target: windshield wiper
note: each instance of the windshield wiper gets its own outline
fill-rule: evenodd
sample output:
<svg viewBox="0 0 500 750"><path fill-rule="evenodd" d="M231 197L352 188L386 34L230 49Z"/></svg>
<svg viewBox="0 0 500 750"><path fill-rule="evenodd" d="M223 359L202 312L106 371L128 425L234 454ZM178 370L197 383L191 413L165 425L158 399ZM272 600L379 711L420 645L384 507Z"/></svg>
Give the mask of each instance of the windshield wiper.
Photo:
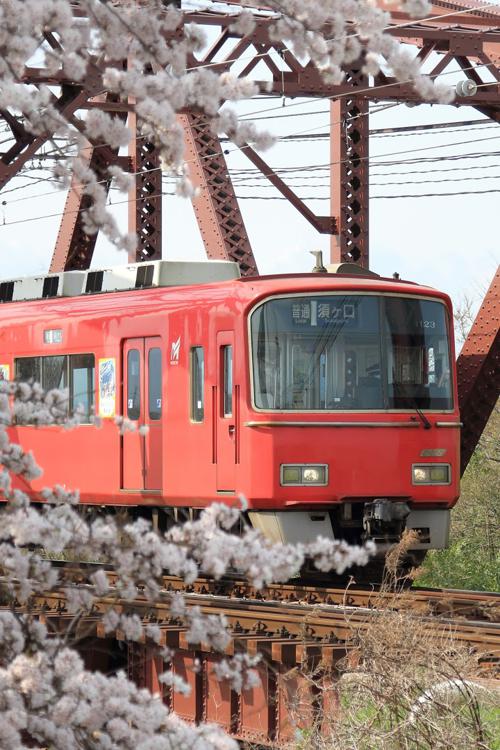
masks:
<svg viewBox="0 0 500 750"><path fill-rule="evenodd" d="M425 415L420 409L417 405L417 401L412 399L412 404L421 420L424 426L424 429L429 429L433 428L431 423Z"/></svg>

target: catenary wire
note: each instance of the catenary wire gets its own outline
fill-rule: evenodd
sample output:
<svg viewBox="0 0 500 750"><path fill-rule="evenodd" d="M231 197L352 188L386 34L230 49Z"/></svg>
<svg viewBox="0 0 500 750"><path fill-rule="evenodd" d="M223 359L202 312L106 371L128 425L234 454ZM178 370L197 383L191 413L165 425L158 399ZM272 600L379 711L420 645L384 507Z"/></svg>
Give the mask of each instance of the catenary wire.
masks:
<svg viewBox="0 0 500 750"><path fill-rule="evenodd" d="M410 159L403 162L408 164L448 160L454 160L474 158L488 158L492 156L500 156L500 151L494 152L482 152L464 155L450 155L435 157L423 157L416 159ZM290 173L295 173L305 171L311 172L326 171L332 166L342 162L330 162L323 165L313 165L297 167L286 167L273 170L276 173L291 176ZM34 196L25 196L11 200L1 202L4 208L10 205L28 200L45 196L52 196L58 192L56 189L48 192ZM241 172L248 174L247 179L254 179L257 174L265 178L269 176L255 169L243 170L238 174L232 174L236 177L236 181L239 185L243 185L244 178ZM450 144L441 144L442 147L449 147L466 143L472 143L484 140L496 140L496 138L488 138ZM389 166L400 165L403 161L391 161L385 163L381 162L375 166ZM436 148L437 147L431 146L396 153L410 153L417 151ZM391 176L392 173L388 174L384 174L376 173L380 176ZM131 174L136 174L144 174L144 172ZM378 156L387 156L387 154ZM50 178L44 178L45 181Z"/></svg>
<svg viewBox="0 0 500 750"><path fill-rule="evenodd" d="M440 16L440 19L450 16L462 15L467 13L478 12L489 8L498 7L496 3L490 4L492 3L476 8L470 8L452 12L448 14L444 14ZM413 25L416 21L410 21L400 24L390 25L384 30L389 30ZM403 83L412 83L411 79L405 82L399 81L387 84L380 84L385 87ZM341 94L334 97L327 97L331 99L332 98L339 99L345 96L353 95L350 91L349 93ZM469 66L472 68L477 68L488 67L494 63L489 63L487 64L483 64L476 66ZM224 153L227 154L237 150L242 150L246 147L235 147L234 149L230 149ZM303 105L305 102L297 102L290 105L288 107ZM433 20L433 16L427 19L419 19L419 24L427 20ZM441 73L440 76L447 75L452 73L456 74L456 71L450 71L447 73ZM370 91L376 90L377 86L366 89ZM363 89L359 89L356 93L363 93ZM267 110L259 110L258 113L261 114ZM464 72L468 68L462 68L460 72ZM246 113L247 117L253 113ZM350 36L356 36L360 34L351 35ZM225 60L225 64L229 63ZM485 85L492 85L490 84L482 84ZM202 157L205 158L212 158L210 157ZM195 67L201 67L200 65ZM302 132L308 132L307 130Z"/></svg>
<svg viewBox="0 0 500 750"><path fill-rule="evenodd" d="M359 157L359 161L373 160L403 154L407 154L424 151L434 150L438 148L448 148L457 146L494 140L497 140L497 136L489 136L489 137L430 146L419 147L412 149L406 149L402 151L397 151L378 155L374 155L370 157ZM349 163L349 158L328 163L328 166L339 165L343 163ZM34 196L25 196L9 202L12 203L33 199ZM155 171L160 168L156 167L149 170L133 173L128 173L132 176L139 174L144 174L148 171ZM273 173L285 172L289 172L290 168L284 168L280 170L273 170ZM53 191L50 191L44 195L51 195ZM261 172L264 177L271 176ZM309 167L311 171L316 167ZM34 197L42 197L40 194ZM306 170L308 167L301 167ZM458 158L463 158L461 154ZM102 182L108 181L104 179ZM298 171L296 169L292 171Z"/></svg>
<svg viewBox="0 0 500 750"><path fill-rule="evenodd" d="M473 170L499 168L500 164L482 164L475 165L446 168L384 172L371 172L371 177L384 177L418 175L425 175L434 173L465 172ZM237 170L232 170L231 176L233 184L245 187L250 187L249 180L262 179L262 183L252 184L253 187L266 188L274 187L264 180L266 179L259 170L241 170L250 174L240 175ZM329 173L330 169L329 164L322 167L317 166L290 168L300 173L296 175L290 174L287 179L287 184L294 187L298 186L294 181L299 179L306 180L312 180L323 179L323 186L327 185L328 173L323 178L320 174L308 175L301 174L303 170ZM473 155L447 156L438 157L439 160L455 159L486 158L500 155L500 152L486 152ZM37 179L24 174L25 179L31 179L37 182L56 182L54 178L46 177ZM4 193L28 188L33 185L27 184L4 190ZM163 176L165 182L172 182L176 179L168 175ZM475 179L493 179L493 176L486 175ZM54 195L58 192L54 190L41 195ZM460 181L465 178L457 176L450 181ZM405 164L404 160L389 163L392 164ZM435 162L437 157L433 157L428 161ZM424 181L415 181L411 184L419 184ZM9 205L18 201L14 200L5 204ZM412 164L416 160L407 160ZM35 196L20 199L25 200ZM308 185L313 188L319 186ZM390 183L379 183L381 185Z"/></svg>
<svg viewBox="0 0 500 750"><path fill-rule="evenodd" d="M472 66L464 67L457 71L449 71L438 74L441 77L449 75L455 75L466 72L468 70L473 70L495 66L495 63L491 62ZM364 89L357 89L357 94L376 91L377 88L385 88L398 85L402 83L412 83L412 78L405 81L395 81L388 84L382 84ZM326 97L328 99L340 99L348 96L352 96L352 92L347 92ZM292 107L302 106L310 101L318 101L314 99L310 100L305 100L288 105L288 109ZM383 105L375 110L375 112L395 106L399 106L399 102L391 104ZM346 120L350 120L365 116L371 112L366 113L359 113L353 116L344 118ZM245 113L240 119L243 121L249 121L249 116L254 113ZM269 110L259 110L256 112L261 114L266 112L275 110L277 108L272 108ZM226 154L241 149L237 147L227 150ZM300 133L306 133L318 128L313 128L298 132ZM490 82L479 85L486 86L494 85L495 82ZM110 144L96 144L101 146ZM331 124L342 124L339 122ZM280 136L276 141L280 141ZM202 157L206 159L212 157ZM293 116L293 114L285 116ZM429 75L426 77L433 77Z"/></svg>
<svg viewBox="0 0 500 750"><path fill-rule="evenodd" d="M465 191L442 193L384 195L370 196L370 200L385 199L413 198L432 197L441 197L475 195L491 193L500 193L500 189L494 189L475 191ZM48 214L9 221L3 221L0 225L0 229L3 227L17 225L45 219L59 217L66 214L77 214L82 212L87 209L80 208L70 211L56 212ZM127 199L120 201L116 201L112 205L119 205L148 200L165 196L175 197L176 193L162 191L146 198ZM238 200L282 201L288 201L288 199L280 196L236 196ZM308 196L299 199L303 201L307 200L316 201L330 201L329 197Z"/></svg>
<svg viewBox="0 0 500 750"><path fill-rule="evenodd" d="M500 174L496 175L488 175L468 177L460 177L436 179L399 181L375 182L370 181L370 187L382 187L396 185L411 185L438 184L443 183L500 179ZM302 183L292 182L287 183L290 187L299 188L309 188L316 189L329 187L329 180L325 177L323 182L314 184L301 182ZM255 188L260 189L275 189L273 185L269 183L264 184L256 183L248 183L236 181L234 183L237 187L247 189Z"/></svg>

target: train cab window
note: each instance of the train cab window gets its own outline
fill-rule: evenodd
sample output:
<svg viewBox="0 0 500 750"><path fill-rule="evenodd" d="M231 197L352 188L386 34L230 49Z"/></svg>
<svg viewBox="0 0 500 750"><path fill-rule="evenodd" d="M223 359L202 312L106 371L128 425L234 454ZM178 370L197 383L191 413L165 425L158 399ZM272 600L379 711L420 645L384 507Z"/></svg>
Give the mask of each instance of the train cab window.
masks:
<svg viewBox="0 0 500 750"><path fill-rule="evenodd" d="M94 355L90 354L81 354L69 356L69 377L70 399L70 407L71 411L78 409L80 413L81 422L90 422L90 418L93 413L94 403L95 361Z"/></svg>
<svg viewBox="0 0 500 750"><path fill-rule="evenodd" d="M78 409L81 423L89 423L94 408L94 390L95 360L93 354L79 354L77 355L59 355L40 357L19 358L15 360L15 376L17 381L39 383L45 391L56 389L61 390L68 389L69 400L66 407L66 411L73 412Z"/></svg>
<svg viewBox="0 0 500 750"><path fill-rule="evenodd" d="M446 308L440 301L415 297L363 294L346 294L302 295L272 299L257 306L251 315L253 396L255 407L262 410L299 411L343 410L360 411L422 408L440 410L453 408L448 327Z"/></svg>
<svg viewBox="0 0 500 750"><path fill-rule="evenodd" d="M193 422L203 422L204 418L204 351L203 347L192 347L190 360L191 370L191 418Z"/></svg>
<svg viewBox="0 0 500 750"><path fill-rule="evenodd" d="M148 404L149 418L152 420L160 420L162 412L162 368L161 349L156 347L150 349L148 353Z"/></svg>
<svg viewBox="0 0 500 750"><path fill-rule="evenodd" d="M451 371L446 312L444 305L425 299L395 298L386 300L384 330L387 356L388 394L390 408L402 409L412 407L450 410L453 406L451 383Z"/></svg>
<svg viewBox="0 0 500 750"><path fill-rule="evenodd" d="M138 349L129 349L127 357L127 416L130 420L137 421L140 416L141 407L140 400L140 355Z"/></svg>
<svg viewBox="0 0 500 750"><path fill-rule="evenodd" d="M228 417L232 416L233 407L232 402L233 378L233 360L232 345L226 345L222 347L223 361L223 413L224 417Z"/></svg>

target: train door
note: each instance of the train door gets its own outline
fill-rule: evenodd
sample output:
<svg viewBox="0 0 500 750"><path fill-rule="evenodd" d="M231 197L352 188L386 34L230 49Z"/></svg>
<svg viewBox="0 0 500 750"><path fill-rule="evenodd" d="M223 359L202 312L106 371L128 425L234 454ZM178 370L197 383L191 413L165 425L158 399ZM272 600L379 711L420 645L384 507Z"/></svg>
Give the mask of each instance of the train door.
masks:
<svg viewBox="0 0 500 750"><path fill-rule="evenodd" d="M216 432L217 490L230 492L236 490L236 467L238 432L237 418L238 414L238 406L234 381L234 331L229 331L217 332L217 364L218 402L215 415L216 423Z"/></svg>
<svg viewBox="0 0 500 750"><path fill-rule="evenodd" d="M162 443L162 363L160 337L127 339L123 346L123 413L125 417L137 423L138 427L146 427L146 430L126 431L122 437L122 488L133 490L160 490L162 485L161 465Z"/></svg>

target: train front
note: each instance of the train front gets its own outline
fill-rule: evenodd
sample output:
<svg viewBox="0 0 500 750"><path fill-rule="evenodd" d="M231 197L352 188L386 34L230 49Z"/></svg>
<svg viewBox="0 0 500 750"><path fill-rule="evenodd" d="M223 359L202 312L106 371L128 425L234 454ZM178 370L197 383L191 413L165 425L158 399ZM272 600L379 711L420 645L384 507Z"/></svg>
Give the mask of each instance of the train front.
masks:
<svg viewBox="0 0 500 750"><path fill-rule="evenodd" d="M382 551L399 539L405 527L418 530L419 538L413 550L447 547L450 511L459 496L459 450L460 428L456 398L451 305L446 295L409 284L381 280L340 289L332 282L330 291L319 291L317 283L310 282L308 291L277 293L260 300L248 314L249 365L251 384L251 406L243 426L249 467L253 467L246 478L252 523L274 541L310 541L321 535L358 543L372 538Z"/></svg>

